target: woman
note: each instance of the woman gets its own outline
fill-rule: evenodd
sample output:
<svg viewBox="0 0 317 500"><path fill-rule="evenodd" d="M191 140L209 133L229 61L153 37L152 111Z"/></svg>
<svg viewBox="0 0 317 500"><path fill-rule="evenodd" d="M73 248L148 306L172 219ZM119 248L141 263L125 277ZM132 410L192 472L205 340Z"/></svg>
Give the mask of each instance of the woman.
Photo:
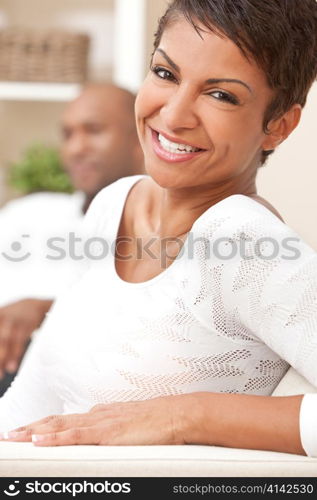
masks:
<svg viewBox="0 0 317 500"><path fill-rule="evenodd" d="M317 74L317 6L315 0L271 0L175 0L159 24L150 71L139 94L136 105L136 116L148 177L129 177L109 186L95 199L86 220L93 242L115 242L115 255L99 260L89 247L88 268L66 296L59 298L43 332L16 381L0 403L1 427L3 431L24 425L2 436L13 441L32 441L37 445L96 444L170 444L197 443L317 455L316 395L273 398L269 396L290 364L317 386L316 358L317 320L316 316L317 256L280 219L274 208L256 194L256 171L270 153L296 128L309 90Z"/></svg>

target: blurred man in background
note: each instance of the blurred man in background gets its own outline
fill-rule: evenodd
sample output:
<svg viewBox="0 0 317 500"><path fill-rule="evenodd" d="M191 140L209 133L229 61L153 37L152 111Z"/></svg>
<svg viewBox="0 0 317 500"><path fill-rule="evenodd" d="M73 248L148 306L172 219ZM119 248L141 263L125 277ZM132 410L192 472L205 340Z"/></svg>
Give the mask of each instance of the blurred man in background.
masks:
<svg viewBox="0 0 317 500"><path fill-rule="evenodd" d="M0 305L0 378L6 377L0 385L0 395L5 391L14 376L31 335L41 324L55 297L67 282L67 275L71 274L72 265L69 260L56 266L42 257L35 257L39 249L48 238L60 233L75 232L95 195L104 187L122 177L143 173L143 157L136 131L134 115L134 106L135 96L128 91L109 84L89 84L82 92L79 97L67 106L62 118L62 145L61 149L63 164L76 191L73 195L57 193L37 193L11 202L0 211L0 224L1 238L10 226L21 239L15 242L12 234L10 252L2 252L0 267L1 284ZM22 250L21 240L28 237L28 242L32 242L32 253L29 247Z"/></svg>
<svg viewBox="0 0 317 500"><path fill-rule="evenodd" d="M123 177L143 172L143 156L140 148L135 125L134 108L135 96L127 91L111 85L91 85L86 88L78 99L69 104L64 114L62 122L62 131L63 137L62 156L65 167L75 188L85 193L85 198L83 209L85 213L93 198L102 188Z"/></svg>

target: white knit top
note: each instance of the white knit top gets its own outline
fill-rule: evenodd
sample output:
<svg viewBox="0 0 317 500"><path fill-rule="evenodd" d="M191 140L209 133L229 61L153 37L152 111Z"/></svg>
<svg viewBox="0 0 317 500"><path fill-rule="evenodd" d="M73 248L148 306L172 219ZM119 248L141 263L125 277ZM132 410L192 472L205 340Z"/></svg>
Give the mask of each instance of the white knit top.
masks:
<svg viewBox="0 0 317 500"><path fill-rule="evenodd" d="M92 204L86 217L85 255L83 271L68 291L57 300L17 378L0 402L0 430L8 430L51 414L82 412L99 403L135 400L200 391L270 395L290 365L317 387L317 254L271 212L259 203L243 195L230 196L210 208L196 220L179 256L167 269L154 278L142 283L129 283L122 280L116 272L113 248L127 195L131 188L143 176L135 176L119 180L101 191ZM301 412L301 430L303 438L309 435L310 442L305 444L307 453L317 455L317 446L311 449L311 434L317 437L317 410L314 396L307 398ZM311 411L315 411L315 419L311 418ZM112 251L104 254L112 244Z"/></svg>

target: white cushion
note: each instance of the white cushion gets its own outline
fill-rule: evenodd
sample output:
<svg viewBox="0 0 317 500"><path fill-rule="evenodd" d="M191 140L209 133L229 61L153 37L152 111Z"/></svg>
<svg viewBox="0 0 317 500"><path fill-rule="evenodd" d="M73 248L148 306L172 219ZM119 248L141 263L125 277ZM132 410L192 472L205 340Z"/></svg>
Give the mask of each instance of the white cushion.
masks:
<svg viewBox="0 0 317 500"><path fill-rule="evenodd" d="M233 449L205 446L99 446L81 446L41 448L36 448L30 443L11 443L1 442L0 447L0 475L10 477L78 477L82 476L99 477L144 477L148 476L169 477L250 477L317 476L317 459L288 454L250 450Z"/></svg>
<svg viewBox="0 0 317 500"><path fill-rule="evenodd" d="M308 382L304 377L300 375L291 367L286 374L282 379L274 391L272 395L275 396L288 396L300 394L311 393L317 393L317 388Z"/></svg>

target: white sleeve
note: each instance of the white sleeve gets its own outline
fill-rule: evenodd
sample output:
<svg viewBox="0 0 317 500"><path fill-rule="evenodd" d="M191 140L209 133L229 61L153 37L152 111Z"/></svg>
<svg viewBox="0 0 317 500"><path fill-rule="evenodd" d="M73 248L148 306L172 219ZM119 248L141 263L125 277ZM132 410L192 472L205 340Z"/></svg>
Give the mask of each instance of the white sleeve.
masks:
<svg viewBox="0 0 317 500"><path fill-rule="evenodd" d="M307 455L311 457L317 457L317 394L306 394L303 399L300 410L300 435L303 448Z"/></svg>
<svg viewBox="0 0 317 500"><path fill-rule="evenodd" d="M45 333L41 331L38 336L30 346L30 352L28 352L19 372L11 386L0 400L0 431L3 432L11 430L53 414L62 414L63 406L61 399L57 396L46 377L44 376L43 365L45 361L43 357L43 351L46 347L46 337L41 335Z"/></svg>
<svg viewBox="0 0 317 500"><path fill-rule="evenodd" d="M277 219L269 216L259 218L249 226L253 239L265 238L269 236L279 250L276 256L267 260L259 258L248 260L241 260L231 267L230 288L235 291L231 297L231 306L238 308L242 322L252 334L267 345L283 359L291 365L313 385L317 388L317 253L302 241L298 235ZM307 394L302 401L300 416L300 432L303 447L308 455L317 457L317 394ZM287 247L294 247L296 251L286 251ZM285 255L294 257L285 260ZM269 251L271 245L270 241L267 245Z"/></svg>
<svg viewBox="0 0 317 500"><path fill-rule="evenodd" d="M270 261L256 262L257 271L253 277L254 281L248 284L248 298L242 293L239 302L241 312L245 308L245 319L252 332L282 358L292 366L313 385L317 388L317 254L300 240L296 244L298 255L296 260L284 260L279 257ZM276 240L281 244L281 239L275 235Z"/></svg>

